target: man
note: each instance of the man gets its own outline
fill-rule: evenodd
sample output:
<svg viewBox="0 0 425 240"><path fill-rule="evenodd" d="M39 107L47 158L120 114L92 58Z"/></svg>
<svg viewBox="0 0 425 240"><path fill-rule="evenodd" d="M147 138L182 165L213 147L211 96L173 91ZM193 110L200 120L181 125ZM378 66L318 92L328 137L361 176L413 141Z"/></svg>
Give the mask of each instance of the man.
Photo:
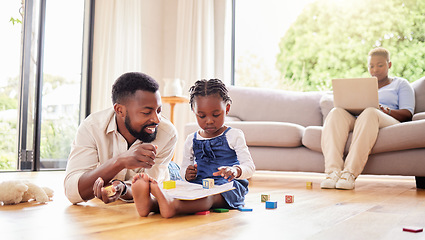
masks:
<svg viewBox="0 0 425 240"><path fill-rule="evenodd" d="M113 107L90 115L81 123L72 146L66 170L64 185L67 198L74 204L79 202L86 201L96 197L107 203L115 201L119 198L123 200L133 200L130 184L133 176L140 172L144 172L159 182L169 179L168 166L172 158L177 139L177 132L174 126L166 119L161 119L162 106L158 83L151 77L143 73L131 72L124 74L117 79L112 88L112 97ZM110 197L104 188L112 183L117 192Z"/></svg>

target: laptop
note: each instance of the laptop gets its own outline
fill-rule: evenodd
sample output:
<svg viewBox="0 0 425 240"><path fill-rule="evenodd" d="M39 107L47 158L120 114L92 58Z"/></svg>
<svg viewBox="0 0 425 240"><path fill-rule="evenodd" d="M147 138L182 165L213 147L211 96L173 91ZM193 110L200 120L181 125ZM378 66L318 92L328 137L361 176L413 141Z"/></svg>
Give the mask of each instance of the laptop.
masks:
<svg viewBox="0 0 425 240"><path fill-rule="evenodd" d="M332 79L333 92L334 98L334 106L342 108L354 115L358 115L366 108L370 107L379 108L378 87L378 81L376 77L372 77L368 78L354 78L336 79Z"/></svg>

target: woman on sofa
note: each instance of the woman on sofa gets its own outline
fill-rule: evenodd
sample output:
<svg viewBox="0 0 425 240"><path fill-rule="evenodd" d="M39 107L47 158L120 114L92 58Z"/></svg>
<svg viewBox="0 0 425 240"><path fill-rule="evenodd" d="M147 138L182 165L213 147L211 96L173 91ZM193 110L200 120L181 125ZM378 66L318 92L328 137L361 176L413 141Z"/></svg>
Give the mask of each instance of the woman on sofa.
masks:
<svg viewBox="0 0 425 240"><path fill-rule="evenodd" d="M370 51L368 55L368 68L370 75L378 79L378 89L380 109L372 108L367 108L358 116L354 116L342 108L333 108L326 118L323 128L321 141L322 151L324 155L326 179L321 184L321 188L354 189L355 185L355 180L363 170L368 158L370 152L375 143L380 128L411 120L414 111L415 101L414 91L407 80L399 77L389 77L388 72L392 65L389 51L383 48L375 48ZM353 131L352 140L349 151L344 162L343 158L344 150L350 130Z"/></svg>

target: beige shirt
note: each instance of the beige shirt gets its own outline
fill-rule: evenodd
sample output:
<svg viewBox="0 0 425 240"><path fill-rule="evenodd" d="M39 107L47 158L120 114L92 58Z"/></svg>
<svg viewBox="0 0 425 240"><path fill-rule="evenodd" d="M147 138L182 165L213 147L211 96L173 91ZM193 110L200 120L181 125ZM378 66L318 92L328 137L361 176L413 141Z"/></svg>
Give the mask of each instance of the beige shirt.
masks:
<svg viewBox="0 0 425 240"><path fill-rule="evenodd" d="M101 165L110 159L128 150L127 142L123 136L118 132L114 109L110 108L90 115L83 121L79 127L74 141L71 146L71 151L68 160L66 171L66 176L64 182L65 193L67 197L72 203L76 203L84 201L79 194L78 186L78 182L80 178L84 173L92 170ZM115 179L119 179L124 181L131 180L133 176L140 172L145 172L150 176L159 182L169 180L168 164L172 159L177 140L177 131L170 121L163 117L157 128L157 138L151 143L158 146L157 153L154 166L150 169L145 169L141 168L135 169L124 169L115 176ZM136 140L132 145L130 149L142 143L140 140Z"/></svg>

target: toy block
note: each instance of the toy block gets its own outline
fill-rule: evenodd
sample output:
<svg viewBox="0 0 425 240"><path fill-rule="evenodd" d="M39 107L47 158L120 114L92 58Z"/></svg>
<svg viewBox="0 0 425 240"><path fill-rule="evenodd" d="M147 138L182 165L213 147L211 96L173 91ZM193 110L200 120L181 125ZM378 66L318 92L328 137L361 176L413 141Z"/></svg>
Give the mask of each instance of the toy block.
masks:
<svg viewBox="0 0 425 240"><path fill-rule="evenodd" d="M261 197L261 202L266 202L270 200L270 195L266 194L262 194Z"/></svg>
<svg viewBox="0 0 425 240"><path fill-rule="evenodd" d="M252 208L248 208L240 206L239 208L238 206L238 210L244 212L251 212L254 210Z"/></svg>
<svg viewBox="0 0 425 240"><path fill-rule="evenodd" d="M206 215L210 214L210 211L206 210L208 211L203 211L195 213L195 215Z"/></svg>
<svg viewBox="0 0 425 240"><path fill-rule="evenodd" d="M285 203L293 203L294 201L294 195L285 195Z"/></svg>
<svg viewBox="0 0 425 240"><path fill-rule="evenodd" d="M308 189L312 189L313 185L313 183L311 182L306 182L306 188Z"/></svg>
<svg viewBox="0 0 425 240"><path fill-rule="evenodd" d="M171 189L176 188L176 182L172 180L168 181L164 181L163 184L163 188L166 189Z"/></svg>
<svg viewBox="0 0 425 240"><path fill-rule="evenodd" d="M207 178L202 180L202 184L204 189L209 189L214 187L214 179L210 178Z"/></svg>
<svg viewBox="0 0 425 240"><path fill-rule="evenodd" d="M423 228L415 227L404 227L403 230L404 231L417 233L419 232L423 232Z"/></svg>
<svg viewBox="0 0 425 240"><path fill-rule="evenodd" d="M213 209L214 212L222 213L227 212L229 212L229 209L219 208Z"/></svg>
<svg viewBox="0 0 425 240"><path fill-rule="evenodd" d="M275 201L266 201L266 209L276 209L277 207L277 202Z"/></svg>
<svg viewBox="0 0 425 240"><path fill-rule="evenodd" d="M110 185L106 187L103 189L107 192L107 196L110 197L115 195L116 194L116 190L114 186L112 185Z"/></svg>

